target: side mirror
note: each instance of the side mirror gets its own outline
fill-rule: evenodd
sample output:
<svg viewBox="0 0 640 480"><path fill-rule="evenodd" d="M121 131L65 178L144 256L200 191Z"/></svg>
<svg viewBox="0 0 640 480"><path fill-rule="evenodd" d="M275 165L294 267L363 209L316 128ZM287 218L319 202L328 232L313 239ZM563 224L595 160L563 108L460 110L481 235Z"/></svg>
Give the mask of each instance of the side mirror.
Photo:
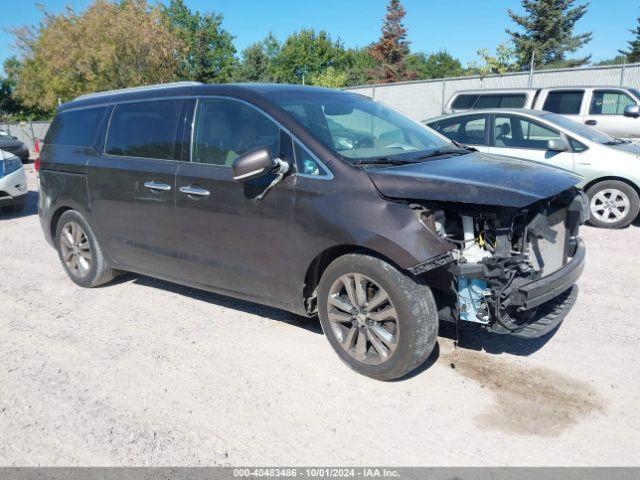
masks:
<svg viewBox="0 0 640 480"><path fill-rule="evenodd" d="M566 141L562 139L558 138L559 139L549 139L547 149L550 151L555 151L559 152L568 151L569 147Z"/></svg>
<svg viewBox="0 0 640 480"><path fill-rule="evenodd" d="M18 138L19 137L13 136L12 135L12 139L17 140Z"/></svg>
<svg viewBox="0 0 640 480"><path fill-rule="evenodd" d="M273 157L269 149L265 147L257 147L246 152L235 159L232 165L233 180L241 182L245 182L265 175L274 169L278 165L276 161Z"/></svg>
<svg viewBox="0 0 640 480"><path fill-rule="evenodd" d="M623 115L627 117L636 118L640 117L640 105L631 104L626 107L625 107Z"/></svg>

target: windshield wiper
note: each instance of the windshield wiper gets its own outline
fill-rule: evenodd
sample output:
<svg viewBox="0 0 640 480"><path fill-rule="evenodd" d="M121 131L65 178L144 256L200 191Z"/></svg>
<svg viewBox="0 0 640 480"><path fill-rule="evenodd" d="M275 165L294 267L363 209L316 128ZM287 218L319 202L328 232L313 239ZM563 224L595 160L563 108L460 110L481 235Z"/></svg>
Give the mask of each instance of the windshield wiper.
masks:
<svg viewBox="0 0 640 480"><path fill-rule="evenodd" d="M466 150L470 152L477 152L478 150L477 148L465 145L458 142L454 140L451 140L452 143L458 147L462 149Z"/></svg>
<svg viewBox="0 0 640 480"><path fill-rule="evenodd" d="M360 160L353 163L356 165L381 164L388 165L405 165L410 163L414 163L413 160L407 160L395 159L388 157L379 157L377 158L373 158Z"/></svg>
<svg viewBox="0 0 640 480"><path fill-rule="evenodd" d="M462 148L460 149L437 149L430 152L414 158L414 160L421 160L447 155L465 155L470 153L470 149Z"/></svg>

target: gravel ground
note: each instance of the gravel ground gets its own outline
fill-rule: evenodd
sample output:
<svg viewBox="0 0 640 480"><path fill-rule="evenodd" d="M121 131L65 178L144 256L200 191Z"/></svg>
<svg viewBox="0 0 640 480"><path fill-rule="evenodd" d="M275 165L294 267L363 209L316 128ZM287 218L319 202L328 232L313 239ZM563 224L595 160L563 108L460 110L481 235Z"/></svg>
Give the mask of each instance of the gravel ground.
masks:
<svg viewBox="0 0 640 480"><path fill-rule="evenodd" d="M46 244L36 217L36 180L29 165L31 190L28 207L22 215L0 215L0 465L103 465L433 465L444 466L501 465L640 465L637 447L640 443L640 405L638 296L640 228L612 231L584 228L583 233L589 252L577 305L554 336L537 341L522 341L466 329L459 333L459 347L454 346L455 331L442 327L436 352L414 376L398 382L382 383L359 376L344 366L330 348L316 321L306 321L292 314L143 277L128 275L105 287L89 290L76 287L66 276L53 249Z"/></svg>

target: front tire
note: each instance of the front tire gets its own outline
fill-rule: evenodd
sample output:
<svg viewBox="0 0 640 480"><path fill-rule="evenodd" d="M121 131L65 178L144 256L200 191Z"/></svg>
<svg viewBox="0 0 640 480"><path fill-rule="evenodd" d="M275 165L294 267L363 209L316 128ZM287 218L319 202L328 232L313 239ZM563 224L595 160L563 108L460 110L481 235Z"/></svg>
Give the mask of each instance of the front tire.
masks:
<svg viewBox="0 0 640 480"><path fill-rule="evenodd" d="M96 237L90 226L78 212L70 210L62 214L57 225L55 239L59 257L68 275L73 282L83 287L94 287L110 282L115 276L115 271L108 266L103 255L102 250Z"/></svg>
<svg viewBox="0 0 640 480"><path fill-rule="evenodd" d="M614 229L624 228L631 224L637 216L640 210L640 199L635 189L629 185L623 182L614 180L607 180L598 183L589 188L587 195L589 199L590 215L589 223L596 227Z"/></svg>
<svg viewBox="0 0 640 480"><path fill-rule="evenodd" d="M406 375L425 361L435 346L438 327L437 310L431 290L381 259L361 254L347 254L333 261L324 272L320 281L318 296L318 308L321 325L330 343L342 361L358 373L380 380L393 380Z"/></svg>

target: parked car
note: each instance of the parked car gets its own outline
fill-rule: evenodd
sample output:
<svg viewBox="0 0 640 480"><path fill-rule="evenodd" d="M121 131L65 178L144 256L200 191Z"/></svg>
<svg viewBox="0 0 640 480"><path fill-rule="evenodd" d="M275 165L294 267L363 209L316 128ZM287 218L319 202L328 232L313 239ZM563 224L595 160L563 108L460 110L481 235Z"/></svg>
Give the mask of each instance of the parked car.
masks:
<svg viewBox="0 0 640 480"><path fill-rule="evenodd" d="M537 161L572 171L583 177L579 185L588 195L590 202L590 223L598 227L611 228L624 228L634 221L640 209L640 144L616 138L557 114L532 110L489 109L443 116L424 121L427 125L449 138L466 145L473 146L482 152Z"/></svg>
<svg viewBox="0 0 640 480"><path fill-rule="evenodd" d="M70 279L79 285L90 288L110 281L117 270L131 271L276 307L309 317L318 315L327 338L341 359L355 371L384 381L408 374L428 357L436 342L438 319L474 322L493 332L538 338L557 327L575 299L575 284L584 266L585 250L578 227L586 218L586 200L574 186L581 180L571 172L526 161L513 161L460 148L432 130L368 98L343 91L289 85L208 85L183 83L82 96L59 107L41 151L39 214L45 237L55 247Z"/></svg>
<svg viewBox="0 0 640 480"><path fill-rule="evenodd" d="M0 149L5 151L11 153L21 159L22 163L28 161L30 155L29 150L25 143L17 139L17 137L11 135L4 130L0 129Z"/></svg>
<svg viewBox="0 0 640 480"><path fill-rule="evenodd" d="M531 88L467 90L455 92L447 103L445 113L492 108L523 108L548 111L596 128L615 137L636 139L640 138L640 92L635 88L610 86L600 87L555 87L535 89Z"/></svg>
<svg viewBox="0 0 640 480"><path fill-rule="evenodd" d="M22 163L19 158L11 153L0 150L0 208L3 211L20 211L24 208L26 197L28 192L26 175Z"/></svg>

